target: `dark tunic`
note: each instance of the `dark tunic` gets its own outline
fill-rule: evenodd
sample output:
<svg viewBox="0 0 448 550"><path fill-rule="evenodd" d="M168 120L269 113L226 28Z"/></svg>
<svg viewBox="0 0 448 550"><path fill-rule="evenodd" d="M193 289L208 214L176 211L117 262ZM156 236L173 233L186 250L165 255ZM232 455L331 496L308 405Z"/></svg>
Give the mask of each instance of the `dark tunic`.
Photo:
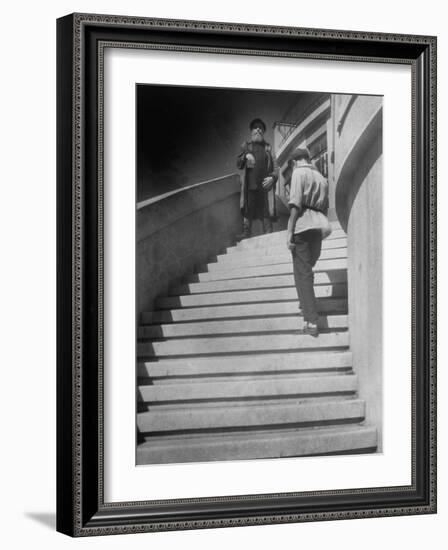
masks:
<svg viewBox="0 0 448 550"><path fill-rule="evenodd" d="M241 147L241 151L237 159L237 167L241 169L245 169L245 174L242 187L241 200L241 209L244 216L251 219L260 219L267 218L276 219L275 202L275 186L278 176L278 170L275 158L270 145L264 141L262 142L245 142ZM273 177L273 185L270 190L263 190L262 183L266 177ZM255 158L255 168L247 168L246 157L246 153L251 153Z"/></svg>
<svg viewBox="0 0 448 550"><path fill-rule="evenodd" d="M265 150L265 142L257 143L252 143L252 153L255 158L255 168L250 168L246 167L247 172L248 184L248 189L252 191L262 189L262 184L263 180L267 177L268 171L268 157Z"/></svg>
<svg viewBox="0 0 448 550"><path fill-rule="evenodd" d="M256 142L252 144L252 153L255 158L255 166L251 168L246 167L248 184L248 198L247 217L250 219L261 219L269 217L269 210L268 206L267 195L262 186L263 180L267 177L268 171L268 158L266 154L264 141L260 143Z"/></svg>

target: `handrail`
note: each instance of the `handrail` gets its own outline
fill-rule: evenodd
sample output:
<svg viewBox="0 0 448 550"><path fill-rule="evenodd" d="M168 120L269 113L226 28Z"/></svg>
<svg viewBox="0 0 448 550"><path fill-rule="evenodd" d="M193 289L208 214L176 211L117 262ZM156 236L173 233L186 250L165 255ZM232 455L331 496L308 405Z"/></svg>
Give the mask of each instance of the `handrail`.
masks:
<svg viewBox="0 0 448 550"><path fill-rule="evenodd" d="M346 105L344 110L341 116L337 126L337 130L338 134L341 134L344 125L350 111L358 96L357 94L353 94L350 98Z"/></svg>
<svg viewBox="0 0 448 550"><path fill-rule="evenodd" d="M137 208L138 240L144 239L153 233L196 211L222 200L240 191L240 176L236 172L221 177L194 184L139 202Z"/></svg>
<svg viewBox="0 0 448 550"><path fill-rule="evenodd" d="M178 194L186 192L184 191L195 189L199 187L208 185L214 182L218 182L219 181L231 177L235 177L239 175L236 172L231 174L227 174L216 178L212 178L211 180L207 180L176 189L166 193L152 197L143 201L137 202L137 210L158 202L164 200L169 197Z"/></svg>
<svg viewBox="0 0 448 550"><path fill-rule="evenodd" d="M330 99L327 99L321 104L308 116L304 120L294 127L285 140L283 140L276 153L277 155L277 159L280 163L282 162L281 157L283 157L291 145L291 143L295 142L296 138L305 132L306 128L310 126L310 124L315 123L318 119L323 117L329 112L330 108Z"/></svg>

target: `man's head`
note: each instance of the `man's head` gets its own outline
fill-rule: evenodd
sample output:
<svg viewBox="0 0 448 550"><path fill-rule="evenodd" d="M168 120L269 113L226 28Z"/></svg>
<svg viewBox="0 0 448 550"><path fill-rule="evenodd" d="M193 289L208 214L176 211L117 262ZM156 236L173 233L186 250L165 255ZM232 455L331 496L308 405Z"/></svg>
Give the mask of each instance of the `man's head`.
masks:
<svg viewBox="0 0 448 550"><path fill-rule="evenodd" d="M251 131L251 138L252 142L262 142L264 139L264 134L266 130L266 126L264 122L259 118L255 118L257 119L252 120L249 126L249 127Z"/></svg>
<svg viewBox="0 0 448 550"><path fill-rule="evenodd" d="M290 160L294 167L295 166L303 164L309 164L311 161L311 156L308 148L306 147L297 147L292 153L290 157Z"/></svg>

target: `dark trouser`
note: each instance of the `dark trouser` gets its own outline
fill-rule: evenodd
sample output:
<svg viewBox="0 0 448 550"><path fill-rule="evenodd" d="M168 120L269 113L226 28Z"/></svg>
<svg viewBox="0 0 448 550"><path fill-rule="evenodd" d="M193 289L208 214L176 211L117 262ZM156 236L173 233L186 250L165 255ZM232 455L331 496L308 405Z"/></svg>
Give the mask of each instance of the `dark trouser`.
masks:
<svg viewBox="0 0 448 550"><path fill-rule="evenodd" d="M314 290L314 277L313 268L320 256L322 243L322 235L320 230L310 230L294 235L293 240L295 244L295 248L292 252L294 279L299 300L303 315L305 321L316 324L318 320L317 305Z"/></svg>
<svg viewBox="0 0 448 550"><path fill-rule="evenodd" d="M252 225L252 219L248 217L244 217L243 220L243 233L246 237L251 235ZM268 217L262 219L263 233L272 233L273 229L272 220Z"/></svg>

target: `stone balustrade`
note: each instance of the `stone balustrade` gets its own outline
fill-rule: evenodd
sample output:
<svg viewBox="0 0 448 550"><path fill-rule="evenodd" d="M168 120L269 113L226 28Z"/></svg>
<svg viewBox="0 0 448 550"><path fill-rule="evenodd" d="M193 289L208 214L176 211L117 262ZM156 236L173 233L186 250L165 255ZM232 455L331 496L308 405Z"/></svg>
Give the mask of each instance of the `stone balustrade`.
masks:
<svg viewBox="0 0 448 550"><path fill-rule="evenodd" d="M137 311L139 315L144 311L152 310L155 298L161 294L166 293L168 289L194 270L195 266L206 262L209 257L220 252L234 241L235 235L241 232L240 193L240 178L238 174L233 174L199 183L141 202L137 204L137 225L136 229L137 245L136 255L137 269Z"/></svg>

